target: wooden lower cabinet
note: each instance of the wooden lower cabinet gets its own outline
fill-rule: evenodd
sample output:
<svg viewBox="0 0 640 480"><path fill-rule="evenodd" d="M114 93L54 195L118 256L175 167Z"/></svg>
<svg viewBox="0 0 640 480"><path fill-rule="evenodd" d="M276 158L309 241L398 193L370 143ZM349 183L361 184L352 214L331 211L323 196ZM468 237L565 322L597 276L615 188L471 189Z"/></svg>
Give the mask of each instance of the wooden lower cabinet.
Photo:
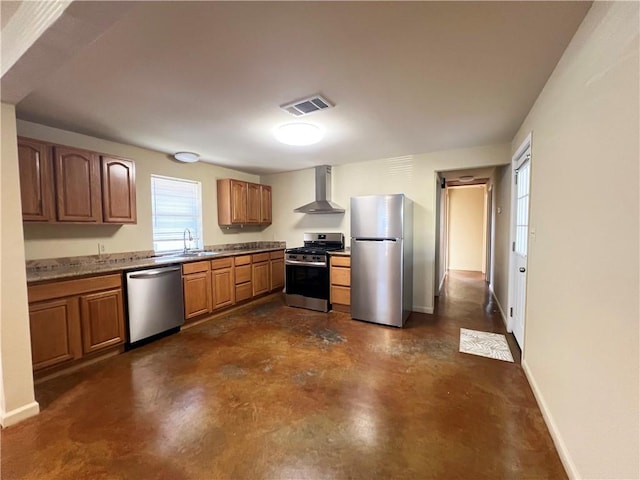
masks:
<svg viewBox="0 0 640 480"><path fill-rule="evenodd" d="M350 257L346 256L331 256L330 261L330 301L334 310L350 313Z"/></svg>
<svg viewBox="0 0 640 480"><path fill-rule="evenodd" d="M270 291L270 272L269 253L253 254L252 257L252 274L253 296L261 295Z"/></svg>
<svg viewBox="0 0 640 480"><path fill-rule="evenodd" d="M85 354L94 352L110 346L117 345L125 342L122 289L117 289L108 291L84 295L80 295L80 315L81 321L83 350Z"/></svg>
<svg viewBox="0 0 640 480"><path fill-rule="evenodd" d="M252 274L251 255L234 256L235 276L234 282L235 284L235 298L236 302L239 302L250 299L253 295L252 278Z"/></svg>
<svg viewBox="0 0 640 480"><path fill-rule="evenodd" d="M239 302L250 299L252 296L252 286L250 282L243 284L235 286L235 292L236 302Z"/></svg>
<svg viewBox="0 0 640 480"><path fill-rule="evenodd" d="M76 360L81 360L83 356L101 352L107 352L116 347L121 347L125 342L125 330L122 285L122 274L111 274L84 278L37 283L28 285L30 328L33 371L46 373Z"/></svg>
<svg viewBox="0 0 640 480"><path fill-rule="evenodd" d="M81 343L80 326L78 315L78 298L66 298L34 303L29 305L29 310L33 369L37 370L61 364L81 357L82 353Z"/></svg>
<svg viewBox="0 0 640 480"><path fill-rule="evenodd" d="M212 290L213 302L212 309L214 310L235 304L235 287L233 261L232 257L223 259L215 260L211 260L212 276Z"/></svg>
<svg viewBox="0 0 640 480"><path fill-rule="evenodd" d="M283 289L285 285L285 272L284 255L284 251L280 250L282 251L270 252L270 276L271 280L270 289L272 291L279 289Z"/></svg>
<svg viewBox="0 0 640 480"><path fill-rule="evenodd" d="M212 307L211 276L210 271L184 275L183 279L185 318L187 320L211 312Z"/></svg>

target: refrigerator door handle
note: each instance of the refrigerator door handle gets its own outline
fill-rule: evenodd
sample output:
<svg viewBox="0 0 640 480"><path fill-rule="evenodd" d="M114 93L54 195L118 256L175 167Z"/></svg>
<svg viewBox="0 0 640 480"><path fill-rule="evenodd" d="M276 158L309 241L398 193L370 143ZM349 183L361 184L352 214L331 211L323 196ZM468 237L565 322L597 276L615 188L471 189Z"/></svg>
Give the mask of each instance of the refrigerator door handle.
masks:
<svg viewBox="0 0 640 480"><path fill-rule="evenodd" d="M392 242L396 242L399 240L395 238L354 238L353 240L357 242L383 242L387 241Z"/></svg>

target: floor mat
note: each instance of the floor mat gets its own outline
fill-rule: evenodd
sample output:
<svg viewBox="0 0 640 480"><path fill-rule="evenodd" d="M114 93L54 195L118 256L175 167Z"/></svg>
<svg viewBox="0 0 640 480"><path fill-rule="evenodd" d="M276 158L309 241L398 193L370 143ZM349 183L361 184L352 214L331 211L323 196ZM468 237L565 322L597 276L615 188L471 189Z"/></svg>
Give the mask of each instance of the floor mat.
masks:
<svg viewBox="0 0 640 480"><path fill-rule="evenodd" d="M510 362L514 362L511 352L507 343L505 335L478 331L460 328L460 344L459 351L461 352Z"/></svg>

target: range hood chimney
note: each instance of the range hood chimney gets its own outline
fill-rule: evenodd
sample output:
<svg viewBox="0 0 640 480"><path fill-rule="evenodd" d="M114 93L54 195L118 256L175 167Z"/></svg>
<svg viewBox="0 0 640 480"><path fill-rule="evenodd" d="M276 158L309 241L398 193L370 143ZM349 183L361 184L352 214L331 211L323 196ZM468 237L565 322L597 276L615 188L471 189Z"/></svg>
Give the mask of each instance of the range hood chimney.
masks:
<svg viewBox="0 0 640 480"><path fill-rule="evenodd" d="M294 212L313 214L322 214L345 213L344 209L331 201L331 166L325 165L315 167L315 186L316 200L312 202L295 209Z"/></svg>

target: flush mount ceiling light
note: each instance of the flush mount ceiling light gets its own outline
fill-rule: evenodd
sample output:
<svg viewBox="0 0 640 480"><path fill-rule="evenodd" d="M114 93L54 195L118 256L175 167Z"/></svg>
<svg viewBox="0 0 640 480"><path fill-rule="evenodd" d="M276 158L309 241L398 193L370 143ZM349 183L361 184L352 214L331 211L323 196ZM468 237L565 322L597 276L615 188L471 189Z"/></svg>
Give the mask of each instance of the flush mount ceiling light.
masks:
<svg viewBox="0 0 640 480"><path fill-rule="evenodd" d="M468 175L466 176L461 176L458 180L462 183L467 183L471 182L475 179L474 176Z"/></svg>
<svg viewBox="0 0 640 480"><path fill-rule="evenodd" d="M196 153L192 152L178 152L174 154L174 158L179 161L186 163L193 163L198 161L200 157L200 155Z"/></svg>
<svg viewBox="0 0 640 480"><path fill-rule="evenodd" d="M292 145L301 146L314 144L318 142L324 137L324 131L319 126L307 123L289 123L277 127L273 132L276 138L281 142L288 145Z"/></svg>

